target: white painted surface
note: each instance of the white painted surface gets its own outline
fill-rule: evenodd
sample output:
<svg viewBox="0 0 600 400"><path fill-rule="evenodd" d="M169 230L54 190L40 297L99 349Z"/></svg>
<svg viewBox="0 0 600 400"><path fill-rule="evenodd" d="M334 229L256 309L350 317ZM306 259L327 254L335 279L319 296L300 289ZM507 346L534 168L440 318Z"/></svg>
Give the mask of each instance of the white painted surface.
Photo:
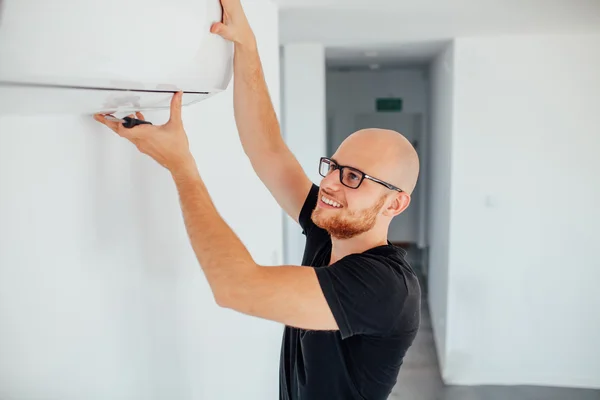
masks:
<svg viewBox="0 0 600 400"><path fill-rule="evenodd" d="M209 32L211 24L221 20L221 5L219 0L129 0L125 3L120 0L58 0L50 2L35 0L3 0L0 19L0 81L50 84L102 88L203 91L207 92L220 91L227 87L232 75L233 44Z"/></svg>
<svg viewBox="0 0 600 400"><path fill-rule="evenodd" d="M416 1L400 0L376 0L372 1L358 0L277 0L282 7L280 36L282 43L315 41L330 46L371 48L389 44L410 43L445 40L466 36L574 32L598 32L600 28L600 2L593 0L459 0L444 2L433 0Z"/></svg>
<svg viewBox="0 0 600 400"><path fill-rule="evenodd" d="M372 121L372 126L393 129L401 132L412 125L416 116L421 122L421 126L415 127L413 132L406 132L407 137L419 136L419 140L423 146L426 142L426 116L428 112L428 83L423 69L393 69L382 71L352 71L348 72L328 71L327 76L327 111L329 122L328 151L333 154L341 142L348 136L357 130L355 121L358 116L376 113L376 99L382 97L399 97L403 99L403 106L402 115L408 115L407 119L398 121L398 125L393 127L389 124L393 121L388 121L386 115L382 115L380 121ZM417 224L408 230L408 237L404 229L391 226L389 240L394 241L407 241L417 243L421 246L425 246L425 214L419 213L419 208L424 210L426 194L422 191L425 187L426 175L421 173L414 194L415 203L407 211L408 219L412 220L412 212L418 213ZM427 155L419 150L422 164L426 163ZM399 219L392 224L402 223Z"/></svg>
<svg viewBox="0 0 600 400"><path fill-rule="evenodd" d="M225 89L231 81L233 66L233 44L209 32L211 23L221 19L221 8L219 0L178 0L167 3L155 0L129 0L125 7L136 12L134 19L131 12L113 12L107 18L107 10L123 10L123 2L119 0L96 1L92 0L60 0L52 2L42 2L35 0L5 0L0 17L0 93L0 114L79 113L108 113L121 112L125 115L136 110L168 109L170 93L179 90L198 93L184 96L184 104L205 99ZM122 40L144 31L143 40L137 40L133 47ZM165 22L177 19L178 24Z"/></svg>
<svg viewBox="0 0 600 400"><path fill-rule="evenodd" d="M599 180L600 124L600 35L556 35L466 39L457 39L454 55L454 104L452 133L449 274L445 377L452 384L525 384L600 388L600 316L600 295L596 287L600 274L597 252L600 192Z"/></svg>
<svg viewBox="0 0 600 400"><path fill-rule="evenodd" d="M0 398L121 399L217 399L221 398L276 399L278 395L278 365L282 326L217 307L189 244L183 224L175 189L167 172L128 143L84 115L59 116L41 115L26 118L17 116L0 116L0 345ZM258 263L282 263L281 211L255 174L244 154L235 130L231 89L203 103L183 109L184 122L201 172L219 211L244 242ZM257 34L266 76L275 105L279 103L277 9L270 1L247 2L246 8ZM168 117L164 111L146 114L152 122L163 123Z"/></svg>
<svg viewBox="0 0 600 400"><path fill-rule="evenodd" d="M433 329L441 372L445 372L448 276L450 231L451 167L452 137L454 133L453 117L454 87L453 68L454 62L452 44L435 59L430 68L431 124L431 131L429 145L430 162L428 166L428 197L427 201L429 254L428 279L428 285L429 305Z"/></svg>
<svg viewBox="0 0 600 400"><path fill-rule="evenodd" d="M326 151L325 60L325 51L323 45L307 43L284 46L282 55L283 115L282 129L287 145L294 154L312 182L319 184L322 178L318 172L319 158L327 155ZM286 253L285 257L286 263L297 265L301 263L305 244L305 239L298 224L285 214Z"/></svg>

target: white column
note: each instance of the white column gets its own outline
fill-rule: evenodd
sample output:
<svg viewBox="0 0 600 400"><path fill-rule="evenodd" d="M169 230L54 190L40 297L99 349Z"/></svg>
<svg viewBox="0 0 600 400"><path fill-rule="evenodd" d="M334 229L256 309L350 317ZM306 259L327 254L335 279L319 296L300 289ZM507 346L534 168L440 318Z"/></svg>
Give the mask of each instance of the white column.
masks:
<svg viewBox="0 0 600 400"><path fill-rule="evenodd" d="M321 178L318 172L318 161L320 157L326 155L326 146L325 63L325 50L323 44L313 43L286 44L283 49L282 60L282 124L283 134L287 144L313 182L319 184ZM285 263L296 264L301 263L305 240L300 227L290 218L286 216L284 221L285 243Z"/></svg>

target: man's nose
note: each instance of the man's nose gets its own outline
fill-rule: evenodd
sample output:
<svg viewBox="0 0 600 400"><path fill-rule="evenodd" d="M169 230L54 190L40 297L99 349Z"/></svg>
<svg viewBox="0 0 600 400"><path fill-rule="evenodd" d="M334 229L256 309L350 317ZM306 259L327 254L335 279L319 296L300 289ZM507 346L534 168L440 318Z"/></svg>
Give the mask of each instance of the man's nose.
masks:
<svg viewBox="0 0 600 400"><path fill-rule="evenodd" d="M322 188L328 189L331 191L337 191L341 189L340 174L341 173L339 169L336 169L328 174L327 176L322 179L322 185L321 183Z"/></svg>

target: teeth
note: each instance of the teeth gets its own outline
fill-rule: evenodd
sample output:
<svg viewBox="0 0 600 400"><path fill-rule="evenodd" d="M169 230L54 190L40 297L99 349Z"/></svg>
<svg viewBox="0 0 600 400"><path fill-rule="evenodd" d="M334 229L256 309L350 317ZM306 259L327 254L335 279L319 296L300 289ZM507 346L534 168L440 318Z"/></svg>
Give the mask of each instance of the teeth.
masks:
<svg viewBox="0 0 600 400"><path fill-rule="evenodd" d="M322 201L325 203L335 207L340 208L341 206L340 204L334 201L328 199L323 196L322 197Z"/></svg>

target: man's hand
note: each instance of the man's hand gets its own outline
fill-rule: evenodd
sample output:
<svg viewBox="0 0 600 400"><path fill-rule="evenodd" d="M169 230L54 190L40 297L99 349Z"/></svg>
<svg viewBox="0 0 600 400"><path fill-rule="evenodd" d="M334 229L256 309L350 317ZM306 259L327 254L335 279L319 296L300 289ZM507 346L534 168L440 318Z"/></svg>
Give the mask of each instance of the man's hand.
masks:
<svg viewBox="0 0 600 400"><path fill-rule="evenodd" d="M96 114L94 118L108 127L120 136L125 138L132 142L142 153L146 154L173 173L178 169L189 165L193 158L189 149L189 144L187 136L182 123L181 112L182 92L175 93L171 101L170 114L170 119L166 124L157 126L145 124L130 128L123 127L122 123L108 120L104 115ZM143 114L137 111L135 115L138 119L144 120Z"/></svg>
<svg viewBox="0 0 600 400"><path fill-rule="evenodd" d="M221 0L223 11L223 21L213 24L210 30L211 32L219 35L225 39L233 42L238 45L244 45L255 46L255 38L242 6L239 0Z"/></svg>

